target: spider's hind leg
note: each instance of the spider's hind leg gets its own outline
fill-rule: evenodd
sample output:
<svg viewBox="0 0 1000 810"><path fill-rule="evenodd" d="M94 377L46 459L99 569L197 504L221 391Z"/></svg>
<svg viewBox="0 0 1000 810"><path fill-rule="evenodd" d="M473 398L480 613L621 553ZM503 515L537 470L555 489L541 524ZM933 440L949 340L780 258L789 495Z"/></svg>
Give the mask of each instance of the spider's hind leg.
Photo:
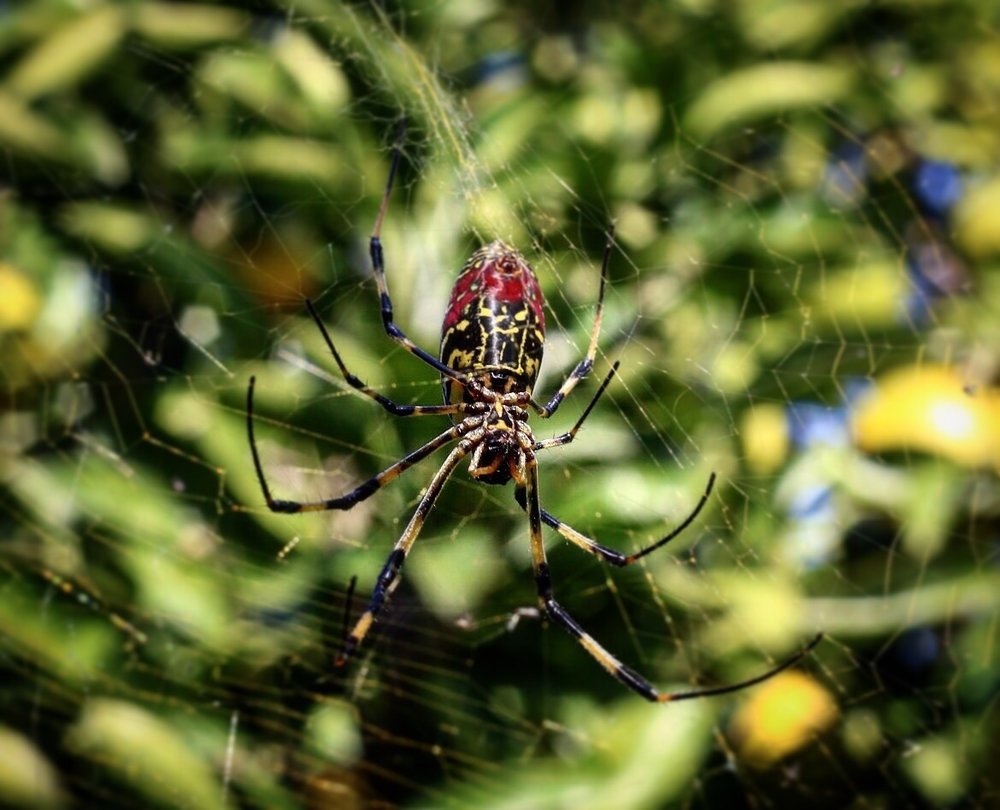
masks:
<svg viewBox="0 0 1000 810"><path fill-rule="evenodd" d="M384 255L380 237L383 220L386 214L401 156L402 144L406 130L406 117L401 120L399 131L393 149L390 167L385 188L369 243L369 253L379 294L383 327L387 335L405 349L441 374L462 384L469 382L468 376L449 367L414 343L395 323L393 308L385 277Z"/></svg>
<svg viewBox="0 0 1000 810"><path fill-rule="evenodd" d="M603 316L605 291L607 284L611 253L614 245L614 226L610 225L607 231L605 249L601 267L600 284L593 325L587 352L549 401L543 406L532 400L531 405L541 418L551 417L556 411L561 403L573 390L580 381L588 376L592 368L596 356L598 340Z"/></svg>
<svg viewBox="0 0 1000 810"><path fill-rule="evenodd" d="M306 305L328 348L347 383L366 396L374 400L387 411L395 416L444 415L465 414L468 409L467 403L424 405L404 405L398 404L371 388L359 378L348 370L339 353L330 335L311 300L306 299Z"/></svg>

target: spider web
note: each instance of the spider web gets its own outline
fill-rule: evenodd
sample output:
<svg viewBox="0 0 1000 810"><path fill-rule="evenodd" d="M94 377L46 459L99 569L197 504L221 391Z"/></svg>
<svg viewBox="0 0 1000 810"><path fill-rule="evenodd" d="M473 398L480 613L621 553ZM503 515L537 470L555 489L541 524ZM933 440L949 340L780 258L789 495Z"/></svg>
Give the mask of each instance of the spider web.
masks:
<svg viewBox="0 0 1000 810"><path fill-rule="evenodd" d="M301 0L273 6L37 3L0 8L0 133L6 168L0 182L0 486L0 653L0 802L21 806L566 807L990 806L998 792L988 764L996 749L998 418L995 273L997 50L994 21L980 4L712 3L587 5L561 16L525 6L414 3L398 8ZM249 459L244 414L247 380L256 375L256 430L275 497L307 501L339 494L445 429L443 419L395 419L345 385L303 303L314 300L352 372L399 403L439 402L440 380L383 334L367 249L401 112L409 116L402 167L381 236L398 324L433 353L455 271L477 245L498 237L519 246L536 268L548 305L546 357L536 395L552 393L588 346L606 226L616 222L616 242L596 370L550 421L532 420L539 439L568 430L615 359L622 367L574 443L540 456L542 506L579 530L625 552L640 549L686 518L715 471L719 481L704 512L669 546L627 569L609 568L545 530L556 595L612 653L665 690L729 683L767 671L823 630L827 638L803 663L755 689L720 698L653 707L615 683L573 638L538 620L525 517L506 488L486 487L456 472L427 521L387 612L348 668L330 664L442 455L429 459L350 511L286 516L267 512Z"/></svg>

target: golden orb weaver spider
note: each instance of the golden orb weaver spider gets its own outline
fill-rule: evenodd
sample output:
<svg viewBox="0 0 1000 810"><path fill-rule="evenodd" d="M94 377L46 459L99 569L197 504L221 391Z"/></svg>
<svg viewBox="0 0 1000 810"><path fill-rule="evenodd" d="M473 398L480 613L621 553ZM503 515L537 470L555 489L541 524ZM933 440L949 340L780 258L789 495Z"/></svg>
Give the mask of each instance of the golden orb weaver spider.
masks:
<svg viewBox="0 0 1000 810"><path fill-rule="evenodd" d="M470 453L469 475L485 483L502 485L513 479L517 503L528 513L532 559L539 602L543 613L566 630L614 678L649 701L662 703L729 693L760 683L798 662L820 642L821 633L794 655L756 677L726 685L679 692L661 692L646 679L620 661L589 635L555 599L541 533L542 522L583 550L615 566L626 567L668 543L690 525L708 501L716 478L713 472L698 503L681 524L653 544L627 555L592 540L541 508L538 493L536 452L571 443L615 374L620 363L614 363L574 426L568 432L550 439L536 440L527 422L530 408L541 418L551 417L565 399L591 371L596 354L613 239L613 228L608 229L593 327L587 352L545 406L531 396L544 351L543 298L532 268L518 251L497 240L473 253L456 280L443 324L440 361L413 343L395 323L386 281L380 234L400 159L405 119L394 146L388 178L370 239L370 257L380 299L383 328L388 336L441 375L446 403L439 405L400 405L372 389L348 370L311 300L305 303L346 382L395 416L450 415L454 423L448 429L344 495L319 501L299 502L273 498L263 470L254 434L253 409L255 378L251 376L247 392L247 431L254 467L269 510L284 513L349 509L446 444L458 442L431 480L414 513L381 570L368 605L345 640L335 664L342 667L364 639L400 581L401 568L446 480Z"/></svg>

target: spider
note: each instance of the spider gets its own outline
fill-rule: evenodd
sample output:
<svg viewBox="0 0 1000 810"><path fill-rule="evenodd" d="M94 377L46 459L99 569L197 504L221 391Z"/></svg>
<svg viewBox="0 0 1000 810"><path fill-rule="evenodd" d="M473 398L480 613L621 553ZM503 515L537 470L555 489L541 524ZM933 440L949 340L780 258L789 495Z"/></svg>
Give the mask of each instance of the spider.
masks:
<svg viewBox="0 0 1000 810"><path fill-rule="evenodd" d="M543 297L532 268L518 251L498 240L478 249L466 262L455 283L443 323L440 360L420 348L396 325L386 281L380 234L400 159L405 123L396 139L387 180L370 241L370 257L379 294L383 327L388 336L441 375L445 402L439 405L400 405L374 390L348 370L311 300L305 303L346 382L395 416L449 415L453 425L343 496L316 501L298 502L273 498L267 482L254 436L253 405L255 378L251 376L247 392L247 431L254 466L267 507L276 514L348 509L370 496L435 451L452 442L458 441L430 482L415 511L380 572L367 607L348 634L335 664L343 667L367 635L399 583L402 566L448 477L470 455L469 476L499 486L513 480L515 499L528 516L531 553L539 603L544 615L567 631L614 678L649 701L664 703L733 692L762 682L803 659L822 638L820 634L796 654L758 676L729 685L676 692L661 691L640 674L622 663L580 626L556 600L542 539L543 522L586 552L616 567L628 566L670 542L692 523L709 499L716 477L712 472L700 500L680 525L652 544L628 555L607 547L575 530L540 507L536 453L571 443L618 370L619 362L614 363L574 426L567 432L550 439L536 440L528 423L529 411L548 419L592 369L596 354L614 235L613 226L607 230L595 316L587 352L547 403L541 405L531 396L544 351Z"/></svg>

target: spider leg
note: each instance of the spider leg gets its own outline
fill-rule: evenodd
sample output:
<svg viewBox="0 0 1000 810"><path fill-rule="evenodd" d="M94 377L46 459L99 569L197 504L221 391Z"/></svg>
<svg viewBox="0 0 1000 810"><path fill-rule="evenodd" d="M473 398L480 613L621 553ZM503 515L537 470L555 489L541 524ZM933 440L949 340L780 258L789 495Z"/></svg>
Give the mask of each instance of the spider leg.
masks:
<svg viewBox="0 0 1000 810"><path fill-rule="evenodd" d="M384 329L387 335L407 350L440 373L462 384L470 382L468 376L449 367L414 343L394 322L393 308L386 283L383 251L380 239L381 228L386 213L401 155L401 146L406 129L406 117L401 120L399 132L393 150L390 168L383 196L370 240L369 251L380 299L381 315Z"/></svg>
<svg viewBox="0 0 1000 810"><path fill-rule="evenodd" d="M444 483L478 439L476 432L453 449L429 484L408 525L396 543L377 579L369 604L345 639L342 650L334 662L339 667L345 664L368 633L388 599L398 585L400 572L407 555L422 528L426 517L439 495Z"/></svg>
<svg viewBox="0 0 1000 810"><path fill-rule="evenodd" d="M705 505L712 491L716 478L714 471L710 476L705 490L696 506L680 524L657 541L631 554L626 554L601 544L586 536L543 509L540 510L542 521L554 529L564 538L585 551L614 566L625 567L634 563L638 560L665 545L678 536L694 521ZM515 498L523 510L528 508L524 487L515 489Z"/></svg>
<svg viewBox="0 0 1000 810"><path fill-rule="evenodd" d="M616 361L604 379L588 405L571 430L559 436L534 443L533 448L536 451L560 446L571 443L601 396L602 396L620 365L620 361Z"/></svg>
<svg viewBox="0 0 1000 810"><path fill-rule="evenodd" d="M462 436L472 427L463 422L453 426L347 493L338 497L316 501L301 502L273 499L264 473L255 438L253 422L253 399L255 378L251 376L247 393L247 430L253 462L260 486L269 510L280 513L293 513L349 509L395 479L402 473L442 446Z"/></svg>
<svg viewBox="0 0 1000 810"><path fill-rule="evenodd" d="M330 351L347 383L357 390L374 400L387 411L395 416L464 414L467 410L467 404L463 403L436 405L400 405L367 386L363 381L349 371L340 356L328 331L319 316L311 300L307 299L306 304Z"/></svg>
<svg viewBox="0 0 1000 810"><path fill-rule="evenodd" d="M526 470L526 493L529 523L531 552L536 585L539 601L548 616L566 630L607 671L621 683L650 701L658 701L659 693L649 682L620 662L579 625L554 598L552 583L541 534L541 512L537 488L537 462L532 454L527 457Z"/></svg>
<svg viewBox="0 0 1000 810"><path fill-rule="evenodd" d="M540 406L533 398L530 402L531 406L541 418L548 418L554 414L563 400L569 395L579 382L587 376L591 370L596 353L604 306L604 297L612 248L614 243L614 225L608 227L604 256L601 269L600 285L591 337L586 355L577 365L546 405Z"/></svg>
<svg viewBox="0 0 1000 810"><path fill-rule="evenodd" d="M554 598L550 573L541 537L541 511L537 488L537 463L533 454L528 454L526 466L526 490L532 558L539 600L547 615L566 630L608 673L625 686L649 701L663 703L724 694L752 686L770 678L799 661L813 649L822 638L822 634L817 635L808 645L778 665L755 677L732 684L680 692L664 692L659 690L641 675L621 662L582 628Z"/></svg>

